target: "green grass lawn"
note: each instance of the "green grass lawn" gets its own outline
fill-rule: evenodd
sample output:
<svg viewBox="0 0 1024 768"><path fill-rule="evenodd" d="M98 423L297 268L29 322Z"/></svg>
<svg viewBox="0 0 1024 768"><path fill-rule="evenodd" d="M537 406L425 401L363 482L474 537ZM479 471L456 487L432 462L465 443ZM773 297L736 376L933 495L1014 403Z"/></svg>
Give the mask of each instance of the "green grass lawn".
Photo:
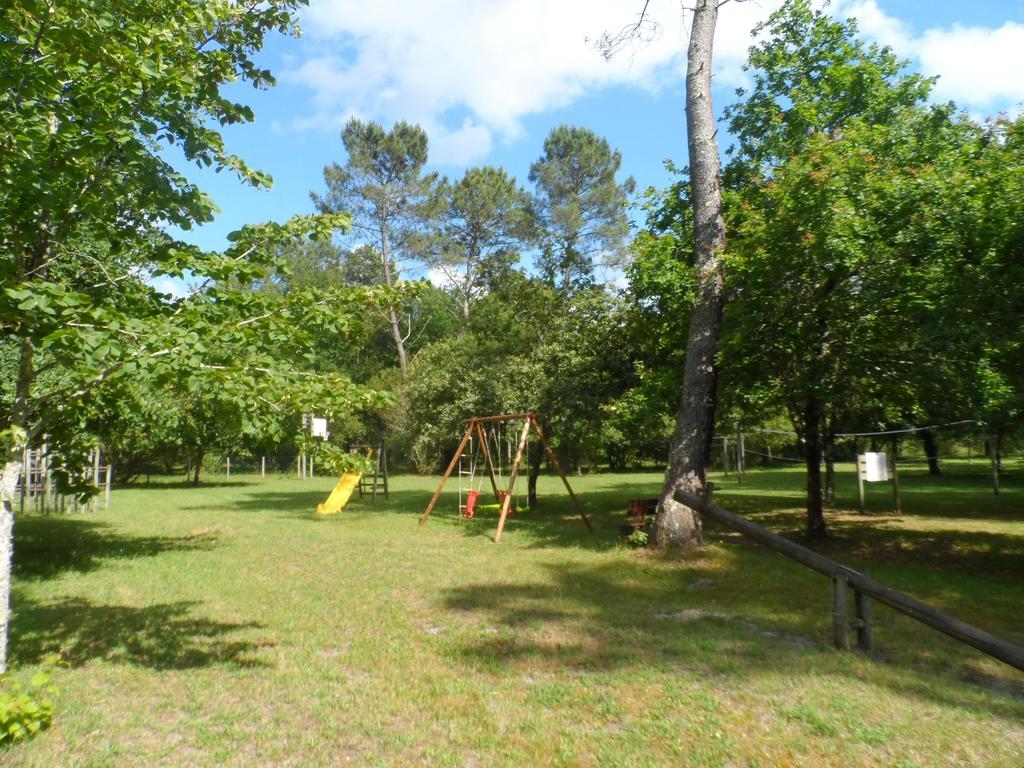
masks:
<svg viewBox="0 0 1024 768"><path fill-rule="evenodd" d="M1024 765L1024 675L879 605L873 653L839 653L830 647L829 583L813 572L723 532L709 531L709 546L684 556L654 556L622 547L616 531L628 499L656 494L659 475L606 474L573 480L599 530L590 536L573 512L557 478L541 478L541 509L512 519L499 546L493 543L494 512L468 523L456 518L454 493L448 493L424 528L416 525L437 479L397 476L388 502L355 501L339 516L318 520L311 511L330 491L332 480L234 478L195 489L166 483L115 491L111 509L88 515L20 518L17 523L12 659L16 677L29 677L48 653L59 652L68 666L56 672L57 716L50 731L0 753L3 766L621 765L712 766L1008 766ZM948 465L945 479L903 474L903 514L892 514L884 487L870 486L870 515L856 515L853 474L841 475L841 513L829 514L834 537L820 550L1019 644L1024 644L1024 468L1013 464L1001 497L992 496L982 463ZM749 471L743 482L719 477L715 501L788 535L800 536L802 474L796 470Z"/></svg>

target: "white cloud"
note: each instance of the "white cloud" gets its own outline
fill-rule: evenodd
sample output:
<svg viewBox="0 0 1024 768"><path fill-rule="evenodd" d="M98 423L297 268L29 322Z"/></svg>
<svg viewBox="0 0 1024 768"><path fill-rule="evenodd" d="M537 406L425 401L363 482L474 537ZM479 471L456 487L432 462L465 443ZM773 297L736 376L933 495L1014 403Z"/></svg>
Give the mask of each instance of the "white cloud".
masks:
<svg viewBox="0 0 1024 768"><path fill-rule="evenodd" d="M438 267L433 267L427 270L427 276L431 284L438 288L446 290L453 287L455 283L450 273Z"/></svg>
<svg viewBox="0 0 1024 768"><path fill-rule="evenodd" d="M876 0L861 0L842 4L838 10L841 15L856 17L860 28L866 36L882 44L891 46L897 55L919 61L922 74L939 77L933 92L936 99L943 101L952 100L973 111L1004 107L1024 100L1024 79L1020 74L1024 69L1024 25L1009 21L996 28L955 25L949 29L929 28L916 36L904 22L886 13L879 6Z"/></svg>
<svg viewBox="0 0 1024 768"><path fill-rule="evenodd" d="M465 166L484 158L490 153L492 146L491 132L484 126L474 122L472 118L466 117L459 129L450 132L438 120L430 119L422 123L431 138L430 145L430 157L434 163Z"/></svg>
<svg viewBox="0 0 1024 768"><path fill-rule="evenodd" d="M173 299L182 298L188 295L189 288L185 281L180 279L168 277L161 277L150 280L150 284L159 292L170 295Z"/></svg>
<svg viewBox="0 0 1024 768"><path fill-rule="evenodd" d="M690 15L681 16L677 0L652 0L647 13L659 26L659 33L643 45L637 45L606 62L590 41L633 22L639 6L615 0L438 0L420 4L405 0L313 0L303 18L309 58L289 65L281 79L313 90L313 114L296 118L292 127L304 129L336 127L341 113L357 113L387 122L403 118L422 123L431 137L434 158L457 166L486 156L495 140L513 140L521 134L523 118L568 104L587 92L622 83L654 91L683 77ZM728 86L742 82L740 69L750 43L749 29L779 2L769 2L734 4L721 17L716 42L716 76Z"/></svg>
<svg viewBox="0 0 1024 768"><path fill-rule="evenodd" d="M485 158L497 141L513 141L522 134L524 118L572 103L583 94L622 84L654 91L683 80L690 14L680 14L679 0L651 0L647 10L660 29L652 40L623 51L610 62L604 61L591 42L604 32L620 29L634 21L641 4L610 0L335 0L312 0L302 19L306 34L302 57L288 61L281 79L312 91L310 111L295 116L288 127L293 130L334 130L353 114L388 124L401 118L422 124L430 136L433 161L458 167ZM1024 26L1009 21L997 29L959 26L916 33L907 23L885 12L876 0L841 0L831 7L837 16L856 16L863 34L918 62L926 75L941 75L935 97L955 100L968 108L983 109L1024 98ZM742 66L752 41L750 29L779 5L780 0L728 4L721 13L715 43L715 75L720 85L744 85Z"/></svg>
<svg viewBox="0 0 1024 768"><path fill-rule="evenodd" d="M942 75L935 88L936 97L976 106L987 106L1007 102L1020 102L1024 97L1024 25L1008 22L996 29L955 26L948 30L929 30L918 40L917 53L925 73Z"/></svg>

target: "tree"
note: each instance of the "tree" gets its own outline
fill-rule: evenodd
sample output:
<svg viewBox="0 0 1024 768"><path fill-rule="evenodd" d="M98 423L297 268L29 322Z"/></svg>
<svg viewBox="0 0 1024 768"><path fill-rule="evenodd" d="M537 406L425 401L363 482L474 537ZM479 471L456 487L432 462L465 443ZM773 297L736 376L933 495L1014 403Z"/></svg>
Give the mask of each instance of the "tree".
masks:
<svg viewBox="0 0 1024 768"><path fill-rule="evenodd" d="M566 297L576 289L592 283L595 257L610 266L621 262L629 229L625 207L628 196L634 191L635 183L631 177L620 183L615 178L621 166L621 154L610 147L607 141L586 128L563 125L553 129L545 140L543 155L531 166L529 178L536 187L536 211L540 226L542 251L538 263L542 275Z"/></svg>
<svg viewBox="0 0 1024 768"><path fill-rule="evenodd" d="M211 219L215 204L168 163L164 150L173 145L188 162L235 172L242 182L265 186L270 180L227 151L216 126L253 120L251 109L224 97L221 86L241 79L261 88L274 82L252 59L269 32L291 32L298 0L242 4L199 4L186 0L112 5L73 0L57 5L33 2L8 5L0 13L0 110L5 124L0 146L0 316L5 343L17 356L4 424L6 459L0 484L0 671L5 667L14 493L22 471L21 446L40 444L43 435L65 463L64 490L85 490L75 478L87 455L89 435L85 431L99 392L132 378L208 375L234 387L235 396L255 400L289 390L297 401L317 389L354 403L371 396L331 377L310 377L272 355L268 347L290 338L304 342L295 317L336 326L370 297L351 294L297 297L286 304L237 287L265 273L281 243L305 232L318 237L346 225L345 216L298 217L287 223L244 226L224 252L206 252L171 239L162 229L169 223L185 229ZM144 283L139 274L153 273L180 276L187 271L208 282L184 300L169 300ZM233 349L230 358L209 356L205 341L213 337Z"/></svg>
<svg viewBox="0 0 1024 768"><path fill-rule="evenodd" d="M528 210L530 198L503 169L486 166L468 169L461 180L453 184L445 182L439 191L444 203L438 221L437 252L432 259L432 264L444 273L458 302L458 311L463 331L468 323L471 305L485 290L488 277L511 267L518 259L518 248L530 235Z"/></svg>
<svg viewBox="0 0 1024 768"><path fill-rule="evenodd" d="M387 132L380 124L352 118L342 129L341 138L348 157L344 166L333 164L323 169L327 192L322 196L312 192L312 199L323 213L351 212L353 231L376 249L385 285L391 289L401 277L401 259L414 257L410 247L426 205L430 202L436 179L435 175L421 175L428 156L428 137L421 127L400 121ZM386 310L403 379L408 376L407 333L403 331L397 306L388 306Z"/></svg>
<svg viewBox="0 0 1024 768"><path fill-rule="evenodd" d="M896 204L886 193L899 170L890 165L896 157L923 163L928 151L915 134L929 124L906 114L927 97L930 80L903 73L905 65L887 49L861 42L854 21L840 22L812 9L808 0L790 0L757 30L765 39L751 49L747 69L753 73L753 89L725 111L737 141L727 176L730 188L737 191L736 227L745 229L741 246L745 259L758 252L774 263L756 258L761 267L736 266L751 282L741 287L746 301L761 302L760 318L770 311L785 322L771 322L772 336L764 327L747 325L746 332L757 334L756 349L745 347L745 354L768 365L788 393L785 404L804 443L808 475L808 535L825 536L820 464L840 418L840 390L869 375L852 361L864 361L866 349L885 350L894 330L862 322L852 327L859 313L880 317L862 281L891 267L890 279L909 280L903 269L915 261L879 257L877 250L901 241L897 232L891 241L880 235L887 222L899 221L896 211L871 206L883 197ZM886 299L900 292L879 287L876 299L888 307L883 316L902 325L913 315ZM883 133L902 124L894 133L909 142L902 147ZM872 332L855 341L854 329ZM768 361L769 349L786 352ZM839 350L858 355L844 359ZM901 386L907 382L899 364Z"/></svg>
<svg viewBox="0 0 1024 768"><path fill-rule="evenodd" d="M720 268L720 255L726 244L720 184L720 164L711 94L712 55L718 8L717 0L698 0L693 15L688 53L686 87L687 138L690 168L690 199L693 208L694 264L697 273L698 293L689 325L681 398L676 425L670 445L669 464L660 497L651 543L653 547L701 542L700 519L694 511L676 502L672 495L679 489L698 494L704 494L714 432L717 378L717 342L723 307L723 280Z"/></svg>

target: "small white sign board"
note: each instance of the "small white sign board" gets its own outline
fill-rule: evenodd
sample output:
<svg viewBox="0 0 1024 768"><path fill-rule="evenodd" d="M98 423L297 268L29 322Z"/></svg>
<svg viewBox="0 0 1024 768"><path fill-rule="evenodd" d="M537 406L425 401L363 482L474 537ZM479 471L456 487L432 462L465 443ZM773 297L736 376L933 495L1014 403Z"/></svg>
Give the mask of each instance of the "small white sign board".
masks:
<svg viewBox="0 0 1024 768"><path fill-rule="evenodd" d="M859 457L858 467L861 479L870 482L880 482L889 480L888 466L886 453L882 452L867 452Z"/></svg>
<svg viewBox="0 0 1024 768"><path fill-rule="evenodd" d="M311 421L311 433L313 437L320 437L326 439L329 437L328 424L328 420L325 418L313 417Z"/></svg>

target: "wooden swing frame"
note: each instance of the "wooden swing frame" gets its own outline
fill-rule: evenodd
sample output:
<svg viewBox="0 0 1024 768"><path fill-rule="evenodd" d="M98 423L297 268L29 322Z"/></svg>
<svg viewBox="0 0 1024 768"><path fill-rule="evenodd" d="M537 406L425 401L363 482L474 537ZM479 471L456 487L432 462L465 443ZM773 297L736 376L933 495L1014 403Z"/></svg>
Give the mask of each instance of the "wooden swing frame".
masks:
<svg viewBox="0 0 1024 768"><path fill-rule="evenodd" d="M489 480L497 501L501 504L499 519L494 539L496 544L500 540L510 508L514 488L531 429L535 432L549 460L561 478L576 510L590 533L594 530L548 442L533 412L524 412L497 416L477 417L464 420L466 431L432 498L419 522L420 527L424 524L436 505L444 487L458 463L471 439L475 437L479 440ZM516 454L509 471L509 485L503 496L498 487L487 439L483 425L522 421L522 429Z"/></svg>

